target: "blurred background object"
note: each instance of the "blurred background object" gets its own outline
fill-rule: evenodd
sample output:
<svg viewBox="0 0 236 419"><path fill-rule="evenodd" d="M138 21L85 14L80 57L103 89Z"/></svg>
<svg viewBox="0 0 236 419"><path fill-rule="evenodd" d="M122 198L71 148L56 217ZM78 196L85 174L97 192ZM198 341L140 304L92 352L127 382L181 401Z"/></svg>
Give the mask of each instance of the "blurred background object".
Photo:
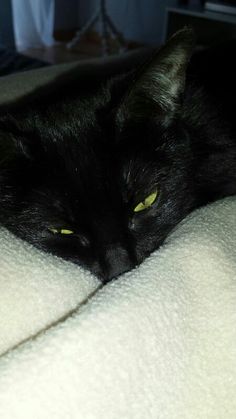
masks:
<svg viewBox="0 0 236 419"><path fill-rule="evenodd" d="M166 39L179 29L186 25L191 25L195 30L198 47L199 48L217 44L230 39L236 39L236 16L231 13L219 12L215 10L209 10L208 5L210 1L223 5L226 0L186 0L183 5L183 0L176 1L169 1L165 11L166 16L163 35L163 40Z"/></svg>
<svg viewBox="0 0 236 419"><path fill-rule="evenodd" d="M107 53L113 54L147 45L159 46L177 30L186 25L190 25L194 27L196 33L198 45L202 47L229 39L236 38L236 14L209 10L209 4L225 5L227 3L236 4L235 0L133 0L106 0L105 20L107 24L101 28L105 19L99 19L101 7L101 0L0 0L0 43L7 49L14 47L23 54L51 64L92 58L102 56L105 48ZM112 30L108 30L108 20L112 22L118 33L118 40ZM104 30L106 33L106 46L104 42ZM119 48L122 41L125 48Z"/></svg>
<svg viewBox="0 0 236 419"><path fill-rule="evenodd" d="M30 48L38 48L46 46L52 46L55 42L53 37L54 27L54 16L55 0L12 0L13 23L15 43L17 50L20 51Z"/></svg>
<svg viewBox="0 0 236 419"><path fill-rule="evenodd" d="M7 0L1 0L0 5L0 45L4 45L8 47L14 47L15 43L14 37L14 33L12 15L12 5L11 1Z"/></svg>
<svg viewBox="0 0 236 419"><path fill-rule="evenodd" d="M77 30L75 37L67 44L68 48L72 48L76 46L80 41L82 37L94 29L95 25L98 24L99 26L100 32L101 52L103 56L110 54L114 52L114 46L116 47L115 52L117 51L118 53L126 50L126 44L123 36L121 32L120 33L107 11L106 4L106 0L98 0L98 7L95 11L91 17L82 27L78 32Z"/></svg>
<svg viewBox="0 0 236 419"><path fill-rule="evenodd" d="M235 0L205 0L204 3L205 9L212 11L221 12L223 13L236 15L236 4Z"/></svg>

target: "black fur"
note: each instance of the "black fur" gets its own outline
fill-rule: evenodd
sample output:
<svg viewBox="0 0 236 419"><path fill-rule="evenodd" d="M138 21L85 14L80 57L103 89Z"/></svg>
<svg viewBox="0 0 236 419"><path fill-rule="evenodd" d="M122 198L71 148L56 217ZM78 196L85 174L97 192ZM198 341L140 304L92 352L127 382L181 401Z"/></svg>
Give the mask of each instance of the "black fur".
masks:
<svg viewBox="0 0 236 419"><path fill-rule="evenodd" d="M235 66L229 70L220 63L221 71L217 73L217 52L210 61L212 68L203 67L210 53L196 54L188 66L193 46L193 34L188 28L176 33L143 69L133 71L82 91L78 99L77 92L47 97L32 104L14 108L0 114L0 222L11 231L44 251L53 253L89 269L105 282L134 267L161 245L170 231L192 210L214 200L236 193L235 79ZM149 209L135 213L133 208L156 189L159 196ZM74 231L73 235L54 234L48 230L52 227L67 228Z"/></svg>

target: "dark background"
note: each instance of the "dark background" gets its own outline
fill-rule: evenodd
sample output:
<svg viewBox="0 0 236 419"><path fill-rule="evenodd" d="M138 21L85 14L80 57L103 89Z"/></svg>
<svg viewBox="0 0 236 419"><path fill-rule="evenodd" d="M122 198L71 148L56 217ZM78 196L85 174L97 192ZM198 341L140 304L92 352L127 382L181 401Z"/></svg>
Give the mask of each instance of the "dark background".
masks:
<svg viewBox="0 0 236 419"><path fill-rule="evenodd" d="M216 43L225 39L236 38L236 16L219 13L210 13L203 10L200 0L179 1L175 0L107 0L107 9L112 19L127 40L136 42L138 46L143 45L159 45L164 42L166 38L176 30L182 27L186 24L191 24L195 29L199 45L206 45ZM67 41L73 37L77 29L81 27L92 14L98 5L98 0L55 0L56 7L55 12L55 22L54 29L56 38ZM8 47L14 47L14 39L12 19L11 4L11 0L0 0L0 45ZM34 51L26 51L26 55L33 56L50 62L66 61L70 61L79 57L79 55L72 56L67 52L64 53L64 58L51 58L52 54L46 55L35 54ZM183 3L188 3L188 5L183 6Z"/></svg>

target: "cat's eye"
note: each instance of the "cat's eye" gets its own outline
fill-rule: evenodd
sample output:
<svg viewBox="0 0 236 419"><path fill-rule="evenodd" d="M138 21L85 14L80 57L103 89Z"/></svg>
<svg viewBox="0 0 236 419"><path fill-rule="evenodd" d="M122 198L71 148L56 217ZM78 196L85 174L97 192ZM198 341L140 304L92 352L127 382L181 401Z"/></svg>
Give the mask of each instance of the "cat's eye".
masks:
<svg viewBox="0 0 236 419"><path fill-rule="evenodd" d="M154 192L149 195L141 202L134 208L134 212L139 212L147 209L153 205L156 200L156 199L158 195L158 191L156 189Z"/></svg>
<svg viewBox="0 0 236 419"><path fill-rule="evenodd" d="M67 229L59 229L52 227L47 229L52 233L55 234L67 235L74 234L74 231Z"/></svg>

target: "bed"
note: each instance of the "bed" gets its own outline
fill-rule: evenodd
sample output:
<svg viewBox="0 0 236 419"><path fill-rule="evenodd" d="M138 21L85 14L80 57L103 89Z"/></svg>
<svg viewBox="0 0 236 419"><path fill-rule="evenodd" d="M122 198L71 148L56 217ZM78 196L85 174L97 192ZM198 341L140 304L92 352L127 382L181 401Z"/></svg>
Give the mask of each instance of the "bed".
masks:
<svg viewBox="0 0 236 419"><path fill-rule="evenodd" d="M230 197L195 211L178 225L159 250L153 253L142 265L104 286L91 274L80 267L51 255L45 254L17 238L2 227L0 231L0 419L47 419L121 419L235 419L236 415L236 235L236 197ZM52 84L56 86L63 80L74 80L96 74L103 76L137 64L144 57L143 52L109 60L60 65L7 76L0 79L0 104L2 109L27 96L42 91L45 85Z"/></svg>

